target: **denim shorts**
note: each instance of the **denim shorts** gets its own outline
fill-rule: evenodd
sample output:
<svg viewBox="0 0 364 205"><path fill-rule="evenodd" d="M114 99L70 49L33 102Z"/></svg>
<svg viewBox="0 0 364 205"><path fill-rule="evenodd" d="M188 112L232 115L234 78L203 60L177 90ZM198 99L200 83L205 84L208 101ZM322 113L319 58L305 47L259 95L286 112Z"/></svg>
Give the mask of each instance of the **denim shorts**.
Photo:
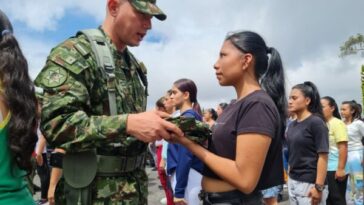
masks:
<svg viewBox="0 0 364 205"><path fill-rule="evenodd" d="M267 189L260 191L262 192L263 198L270 198L274 197L277 198L280 193L281 193L283 189L283 185L276 185L278 186L271 187Z"/></svg>

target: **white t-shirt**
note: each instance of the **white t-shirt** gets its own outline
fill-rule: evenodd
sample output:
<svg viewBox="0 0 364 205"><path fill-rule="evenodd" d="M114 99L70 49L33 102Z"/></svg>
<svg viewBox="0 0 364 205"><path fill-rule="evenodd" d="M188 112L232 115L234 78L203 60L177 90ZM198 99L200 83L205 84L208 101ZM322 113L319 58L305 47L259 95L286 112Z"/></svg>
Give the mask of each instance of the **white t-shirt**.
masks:
<svg viewBox="0 0 364 205"><path fill-rule="evenodd" d="M363 146L361 142L361 139L364 135L364 122L360 120L356 119L351 124L347 125L348 137L349 137L348 146L348 151L355 151L363 149Z"/></svg>
<svg viewBox="0 0 364 205"><path fill-rule="evenodd" d="M42 134L39 128L37 130L38 140L35 147L35 151L37 151L39 144L40 139L42 136ZM45 145L44 148L42 152L42 153L46 153L47 151L47 149Z"/></svg>

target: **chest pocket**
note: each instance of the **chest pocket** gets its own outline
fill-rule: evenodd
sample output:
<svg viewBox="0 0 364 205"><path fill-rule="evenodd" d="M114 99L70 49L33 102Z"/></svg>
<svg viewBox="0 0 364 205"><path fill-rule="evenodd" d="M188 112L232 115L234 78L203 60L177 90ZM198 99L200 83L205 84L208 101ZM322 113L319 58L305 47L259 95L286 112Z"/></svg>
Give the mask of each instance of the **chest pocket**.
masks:
<svg viewBox="0 0 364 205"><path fill-rule="evenodd" d="M120 108L121 108L123 113L132 113L145 111L146 105L146 99L145 90L143 86L135 69L133 64L130 69L124 66L120 66L116 65L115 74L118 81L116 88L118 92L117 100Z"/></svg>

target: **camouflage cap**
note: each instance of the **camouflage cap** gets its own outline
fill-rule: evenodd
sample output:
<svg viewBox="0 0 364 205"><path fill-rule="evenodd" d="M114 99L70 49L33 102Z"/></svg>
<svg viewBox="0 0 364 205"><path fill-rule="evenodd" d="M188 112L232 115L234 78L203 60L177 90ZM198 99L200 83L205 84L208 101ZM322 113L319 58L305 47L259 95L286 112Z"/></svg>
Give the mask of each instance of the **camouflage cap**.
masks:
<svg viewBox="0 0 364 205"><path fill-rule="evenodd" d="M132 0L130 1L134 8L140 12L154 16L158 19L164 21L167 17L160 8L158 8L156 4L156 0Z"/></svg>

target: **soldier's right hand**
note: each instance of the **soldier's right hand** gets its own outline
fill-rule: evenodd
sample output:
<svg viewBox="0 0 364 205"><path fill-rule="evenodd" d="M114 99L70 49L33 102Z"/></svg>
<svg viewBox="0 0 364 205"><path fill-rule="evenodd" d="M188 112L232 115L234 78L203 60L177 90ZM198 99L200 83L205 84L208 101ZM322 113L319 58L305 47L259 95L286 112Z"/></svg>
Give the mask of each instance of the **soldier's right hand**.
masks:
<svg viewBox="0 0 364 205"><path fill-rule="evenodd" d="M151 112L146 112L135 114L129 114L127 121L127 133L131 135L144 142L152 142L157 140L163 139L170 140L172 135L183 136L183 132L175 125L161 118L161 113L157 111L149 111Z"/></svg>

